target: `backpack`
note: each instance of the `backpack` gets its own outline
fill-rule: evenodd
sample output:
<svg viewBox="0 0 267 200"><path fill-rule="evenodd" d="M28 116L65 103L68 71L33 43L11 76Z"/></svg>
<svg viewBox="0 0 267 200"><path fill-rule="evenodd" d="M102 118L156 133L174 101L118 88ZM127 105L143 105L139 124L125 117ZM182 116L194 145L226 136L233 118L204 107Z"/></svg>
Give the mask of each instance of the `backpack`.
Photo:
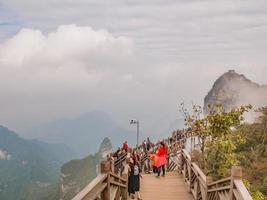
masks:
<svg viewBox="0 0 267 200"><path fill-rule="evenodd" d="M139 175L139 168L136 164L134 167L134 175Z"/></svg>

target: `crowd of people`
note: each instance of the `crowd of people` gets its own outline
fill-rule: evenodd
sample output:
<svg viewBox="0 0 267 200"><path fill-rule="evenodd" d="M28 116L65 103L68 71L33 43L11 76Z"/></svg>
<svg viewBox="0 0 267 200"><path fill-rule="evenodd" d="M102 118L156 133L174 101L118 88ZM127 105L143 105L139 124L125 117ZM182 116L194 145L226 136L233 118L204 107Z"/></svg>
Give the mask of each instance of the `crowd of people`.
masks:
<svg viewBox="0 0 267 200"><path fill-rule="evenodd" d="M127 142L123 143L121 150L127 152L126 164L124 166L124 173L128 173L128 190L129 196L133 199L138 198L136 199L141 200L140 191L140 180L142 177L141 172L150 173L154 173L158 179L161 175L164 177L166 172L165 167L167 163L168 148L163 141L156 144L152 143L148 137L139 147L132 149L129 148Z"/></svg>
<svg viewBox="0 0 267 200"><path fill-rule="evenodd" d="M185 137L182 131L176 131L166 140L159 141L156 143L152 143L149 137L143 141L141 145L135 148L130 148L126 140L118 150L113 153L111 157L115 160L119 159L122 156L126 156L123 166L121 170L121 174L128 174L128 191L129 197L133 199L137 198L138 200L142 199L140 195L140 181L142 177L141 173L143 172L149 174L154 173L156 178L164 177L166 173L166 166L168 162L168 146L172 145L172 143L179 140L183 140Z"/></svg>

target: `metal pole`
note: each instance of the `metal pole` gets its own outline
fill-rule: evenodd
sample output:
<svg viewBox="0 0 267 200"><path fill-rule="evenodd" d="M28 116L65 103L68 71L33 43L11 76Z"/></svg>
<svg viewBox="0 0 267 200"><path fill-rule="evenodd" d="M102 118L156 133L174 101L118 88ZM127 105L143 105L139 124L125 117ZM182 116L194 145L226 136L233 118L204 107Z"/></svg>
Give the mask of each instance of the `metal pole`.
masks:
<svg viewBox="0 0 267 200"><path fill-rule="evenodd" d="M137 148L139 145L139 121L137 119Z"/></svg>

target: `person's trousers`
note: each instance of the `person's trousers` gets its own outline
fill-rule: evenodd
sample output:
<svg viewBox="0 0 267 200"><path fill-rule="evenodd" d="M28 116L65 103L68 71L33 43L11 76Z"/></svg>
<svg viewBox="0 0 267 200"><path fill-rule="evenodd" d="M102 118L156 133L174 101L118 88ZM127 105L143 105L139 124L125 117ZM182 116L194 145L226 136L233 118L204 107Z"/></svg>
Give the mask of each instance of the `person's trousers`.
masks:
<svg viewBox="0 0 267 200"><path fill-rule="evenodd" d="M155 175L158 171L158 168L155 166L153 166L153 172Z"/></svg>
<svg viewBox="0 0 267 200"><path fill-rule="evenodd" d="M161 169L163 173L162 174L164 177L165 173L165 165L163 165L157 169L158 175L159 177L161 173Z"/></svg>

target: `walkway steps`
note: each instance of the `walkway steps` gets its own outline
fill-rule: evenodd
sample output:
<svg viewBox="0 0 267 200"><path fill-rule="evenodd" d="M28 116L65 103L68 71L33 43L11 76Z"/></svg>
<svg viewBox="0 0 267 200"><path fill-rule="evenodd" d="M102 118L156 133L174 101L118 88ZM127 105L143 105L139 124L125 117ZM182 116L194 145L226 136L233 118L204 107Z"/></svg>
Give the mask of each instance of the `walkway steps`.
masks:
<svg viewBox="0 0 267 200"><path fill-rule="evenodd" d="M156 178L154 174L143 174L143 179L141 179L141 195L143 200L193 200L192 194L188 193L188 192L182 176L176 171L172 171L174 172L168 172L165 177Z"/></svg>

